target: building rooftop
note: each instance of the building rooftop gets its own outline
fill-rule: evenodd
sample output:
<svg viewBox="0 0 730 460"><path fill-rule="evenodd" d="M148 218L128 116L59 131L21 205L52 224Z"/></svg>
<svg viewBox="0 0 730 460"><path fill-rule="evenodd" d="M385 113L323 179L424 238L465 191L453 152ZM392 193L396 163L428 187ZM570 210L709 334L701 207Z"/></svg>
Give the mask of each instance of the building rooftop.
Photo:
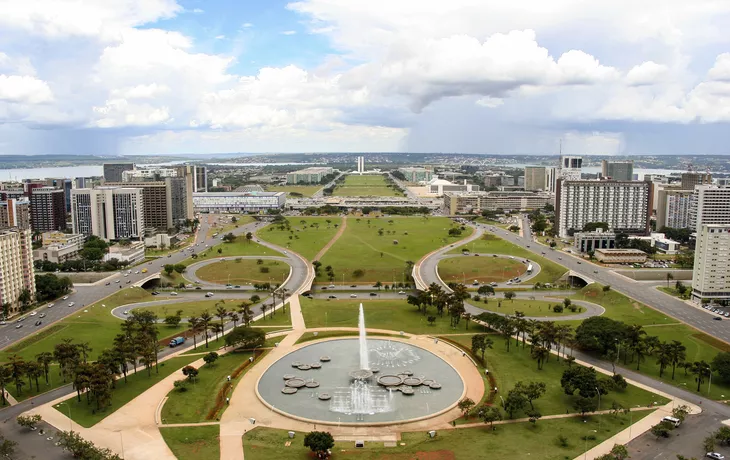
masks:
<svg viewBox="0 0 730 460"><path fill-rule="evenodd" d="M624 249L596 249L595 252L600 252L604 254L628 254L641 255L645 255L645 252L637 249L626 248Z"/></svg>

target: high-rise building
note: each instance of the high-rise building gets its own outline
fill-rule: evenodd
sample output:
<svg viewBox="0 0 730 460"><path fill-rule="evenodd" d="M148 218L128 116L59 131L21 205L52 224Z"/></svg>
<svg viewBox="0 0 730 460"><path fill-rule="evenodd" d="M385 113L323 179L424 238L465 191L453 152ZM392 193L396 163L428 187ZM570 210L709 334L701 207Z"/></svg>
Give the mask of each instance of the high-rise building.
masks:
<svg viewBox="0 0 730 460"><path fill-rule="evenodd" d="M629 181L634 180L633 166L634 166L633 160L619 161L602 160L602 177L620 181Z"/></svg>
<svg viewBox="0 0 730 460"><path fill-rule="evenodd" d="M46 186L61 189L64 191L64 200L66 208L66 212L69 213L70 211L70 192L73 187L73 180L66 178L48 178L44 181L46 182Z"/></svg>
<svg viewBox="0 0 730 460"><path fill-rule="evenodd" d="M140 239L144 237L145 222L144 217L143 191L138 188L110 187L101 187L94 189L76 189L72 191L72 218L74 233L79 233L86 236L94 235L106 240L133 239Z"/></svg>
<svg viewBox="0 0 730 460"><path fill-rule="evenodd" d="M164 180L167 177L178 177L178 169L174 168L135 168L137 169L127 170L122 172L122 182L158 181ZM107 186L109 182L117 183L114 181L107 181Z"/></svg>
<svg viewBox="0 0 730 460"><path fill-rule="evenodd" d="M192 219L194 215L193 199L193 195L195 187L196 167L192 165L182 165L174 167L177 171L177 177L184 179L186 193L185 194L185 214ZM207 172L206 177L207 179Z"/></svg>
<svg viewBox="0 0 730 460"><path fill-rule="evenodd" d="M35 276L33 262L31 233L29 229L11 229L0 231L0 305L9 304L9 312L17 312L22 304L19 299L22 293L26 290L30 293L31 301L35 298L36 289L35 284Z"/></svg>
<svg viewBox="0 0 730 460"><path fill-rule="evenodd" d="M558 171L558 179L571 180L580 180L582 171L582 157L578 156L561 155L560 160L560 165Z"/></svg>
<svg viewBox="0 0 730 460"><path fill-rule="evenodd" d="M64 190L51 187L32 188L30 197L31 209L31 227L34 231L41 232L65 230L67 216Z"/></svg>
<svg viewBox="0 0 730 460"><path fill-rule="evenodd" d="M710 173L691 172L681 173L681 188L687 190L692 190L697 185L705 185L712 184L712 177Z"/></svg>
<svg viewBox="0 0 730 460"><path fill-rule="evenodd" d="M0 229L11 228L30 229L30 201L26 198L15 199L14 197L0 202Z"/></svg>
<svg viewBox="0 0 730 460"><path fill-rule="evenodd" d="M699 185L694 188L694 192L691 203L690 216L690 228L699 233L703 224L730 224L730 187L721 187L710 185Z"/></svg>
<svg viewBox="0 0 730 460"><path fill-rule="evenodd" d="M556 190L557 172L557 168L553 167L546 167L545 173L546 175L546 190L544 191L554 194Z"/></svg>
<svg viewBox="0 0 730 460"><path fill-rule="evenodd" d="M556 212L559 236L563 238L567 237L575 231L582 231L586 223L604 222L608 224L609 229L617 233L644 234L649 234L653 187L651 183L640 181L590 181L586 180L574 181L559 179L557 183L556 198Z"/></svg>
<svg viewBox="0 0 730 460"><path fill-rule="evenodd" d="M193 192L207 192L207 167L203 166L194 166L194 186Z"/></svg>
<svg viewBox="0 0 730 460"><path fill-rule="evenodd" d="M358 156L357 159L357 171L359 174L363 174L365 170L364 161L364 156Z"/></svg>
<svg viewBox="0 0 730 460"><path fill-rule="evenodd" d="M138 188L142 190L145 231L159 230L164 231L182 223L187 219L193 219L192 215L187 215L187 194L186 179L182 177L166 177L161 181L148 181L113 183L108 183L109 186Z"/></svg>
<svg viewBox="0 0 730 460"><path fill-rule="evenodd" d="M694 190L683 190L675 188L656 187L658 197L656 211L657 220L656 225L657 230L667 227L672 228L689 228L691 224L691 205L693 198Z"/></svg>
<svg viewBox="0 0 730 460"><path fill-rule="evenodd" d="M726 224L702 224L697 233L692 285L692 296L697 302L703 299L716 300L730 300L730 261L730 223Z"/></svg>
<svg viewBox="0 0 730 460"><path fill-rule="evenodd" d="M540 190L544 191L547 187L546 182L546 167L542 166L526 166L524 176L524 187L526 191L535 191Z"/></svg>
<svg viewBox="0 0 730 460"><path fill-rule="evenodd" d="M121 174L125 171L129 171L134 169L134 163L105 163L103 166L103 170L104 178L106 182L121 182L123 179Z"/></svg>

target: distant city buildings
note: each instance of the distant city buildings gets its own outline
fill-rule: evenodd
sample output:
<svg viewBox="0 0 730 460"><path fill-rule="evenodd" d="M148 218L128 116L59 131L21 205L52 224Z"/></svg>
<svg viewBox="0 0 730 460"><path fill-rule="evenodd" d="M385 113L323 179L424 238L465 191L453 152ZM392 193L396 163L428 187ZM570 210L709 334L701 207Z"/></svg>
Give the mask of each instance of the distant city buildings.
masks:
<svg viewBox="0 0 730 460"><path fill-rule="evenodd" d="M444 207L447 215L478 213L485 210L492 211L505 210L503 211L522 210L527 211L542 208L547 204L551 204L552 200L551 196L545 193L527 192L522 191L508 192L492 191L494 192L447 192L444 196Z"/></svg>
<svg viewBox="0 0 730 460"><path fill-rule="evenodd" d="M30 196L31 212L31 228L36 232L57 231L66 229L66 216L67 216L64 190L51 187L38 187L32 189Z"/></svg>
<svg viewBox="0 0 730 460"><path fill-rule="evenodd" d="M726 301L730 299L730 222L723 224L702 224L697 233L692 285L692 297L696 300Z"/></svg>
<svg viewBox="0 0 730 460"><path fill-rule="evenodd" d="M692 190L697 185L707 185L712 184L712 177L710 173L691 172L681 173L681 188L687 190Z"/></svg>
<svg viewBox="0 0 730 460"><path fill-rule="evenodd" d="M556 215L558 235L562 238L570 236L573 232L582 230L587 223L604 222L609 225L609 229L615 232L623 232L631 234L649 234L653 186L650 182L638 181L609 181L567 180L559 179L557 183L556 200Z"/></svg>
<svg viewBox="0 0 730 460"><path fill-rule="evenodd" d="M42 234L42 247L38 249L33 250L33 259L47 261L54 263L60 263L77 257L83 246L85 239L84 235L78 234L70 234L59 232L47 232Z"/></svg>
<svg viewBox="0 0 730 460"><path fill-rule="evenodd" d="M554 167L536 166L525 166L524 183L524 189L527 191L543 191L551 193L555 193L555 188L557 173L557 169Z"/></svg>
<svg viewBox="0 0 730 460"><path fill-rule="evenodd" d="M234 213L257 212L272 210L282 209L286 202L286 194L282 192L208 192L206 193L195 193L193 196L194 208L196 212L209 213Z"/></svg>
<svg viewBox="0 0 730 460"><path fill-rule="evenodd" d="M7 306L8 313L16 313L22 305L20 299L22 292L27 291L30 295L28 303L32 303L36 293L34 268L33 263L31 230L9 229L11 230L0 230L0 305Z"/></svg>
<svg viewBox="0 0 730 460"><path fill-rule="evenodd" d="M123 172L133 170L135 167L134 163L105 163L103 166L103 172L104 180L108 182L119 182L123 181Z"/></svg>
<svg viewBox="0 0 730 460"><path fill-rule="evenodd" d="M632 160L620 161L602 160L602 178L608 178L619 181L629 181L634 180L634 175L633 168L634 164Z"/></svg>
<svg viewBox="0 0 730 460"><path fill-rule="evenodd" d="M107 187L102 187L94 189L76 189L72 191L72 212L73 232L87 236L94 235L105 240L136 239L143 238L145 230L143 192L141 188Z"/></svg>
<svg viewBox="0 0 730 460"><path fill-rule="evenodd" d="M405 176L405 180L412 183L427 182L431 181L433 178L433 171L429 169L421 167L403 167L397 169Z"/></svg>
<svg viewBox="0 0 730 460"><path fill-rule="evenodd" d="M305 184L320 184L323 179L334 172L333 168L329 167L313 167L288 173L286 183L290 185Z"/></svg>
<svg viewBox="0 0 730 460"><path fill-rule="evenodd" d="M30 201L26 198L10 198L0 202L0 229L13 228L26 229L30 229L30 217L31 213L30 208Z"/></svg>

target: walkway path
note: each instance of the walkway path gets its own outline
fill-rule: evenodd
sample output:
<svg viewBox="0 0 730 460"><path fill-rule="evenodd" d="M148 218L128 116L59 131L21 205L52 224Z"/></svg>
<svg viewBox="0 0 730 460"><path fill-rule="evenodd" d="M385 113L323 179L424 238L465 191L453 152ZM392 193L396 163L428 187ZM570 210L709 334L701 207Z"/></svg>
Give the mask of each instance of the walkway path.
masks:
<svg viewBox="0 0 730 460"><path fill-rule="evenodd" d="M331 247L344 233L346 229L347 225L347 221L348 217L344 216L342 219L342 222L337 232L333 237L315 256L313 260L319 261Z"/></svg>

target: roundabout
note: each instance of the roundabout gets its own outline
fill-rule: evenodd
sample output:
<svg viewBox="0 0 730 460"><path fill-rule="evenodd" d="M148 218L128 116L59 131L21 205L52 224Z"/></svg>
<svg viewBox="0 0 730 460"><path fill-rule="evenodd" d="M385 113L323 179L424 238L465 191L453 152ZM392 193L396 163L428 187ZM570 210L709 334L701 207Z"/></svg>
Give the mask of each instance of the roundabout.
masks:
<svg viewBox="0 0 730 460"><path fill-rule="evenodd" d="M539 275L541 268L535 261L502 254L475 253L470 255L460 254L447 254L440 257L436 268L438 276L445 285L451 282L463 283L468 286L472 285L473 281L477 281L481 284L496 283L496 287L510 287L518 284L508 283L510 279L520 278L520 285Z"/></svg>
<svg viewBox="0 0 730 460"><path fill-rule="evenodd" d="M214 258L191 264L183 275L190 282L212 289L219 289L227 284L233 284L237 285L236 289L253 289L252 284L269 282L273 285L277 284L286 285L293 275L292 264L292 259L288 257L270 256L236 256ZM266 274L260 271L260 267L265 267L269 270ZM230 272L232 276L221 276L221 272ZM257 264L260 259L264 264ZM249 273L239 273L244 271Z"/></svg>

